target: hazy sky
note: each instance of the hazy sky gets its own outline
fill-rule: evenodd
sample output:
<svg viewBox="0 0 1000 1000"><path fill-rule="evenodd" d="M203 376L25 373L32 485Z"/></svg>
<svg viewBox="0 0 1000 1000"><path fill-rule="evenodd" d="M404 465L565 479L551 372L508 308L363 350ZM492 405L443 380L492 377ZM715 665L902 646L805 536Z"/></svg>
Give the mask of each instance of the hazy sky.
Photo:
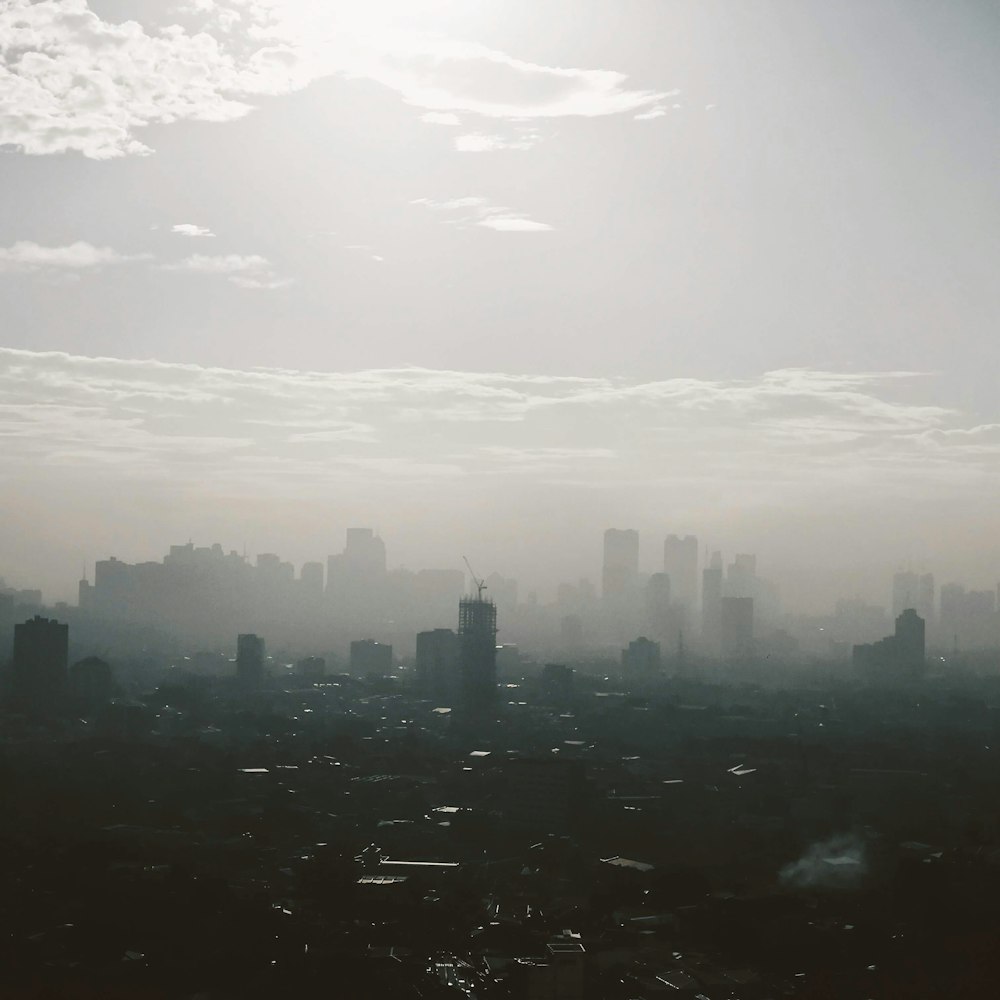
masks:
<svg viewBox="0 0 1000 1000"><path fill-rule="evenodd" d="M599 571L600 533L608 525L639 527L648 570L667 531L694 532L713 545L759 552L761 568L812 607L842 592L884 596L886 571L909 562L984 587L1000 577L1000 386L1000 171L1000 6L988 0L324 0L42 0L0 0L0 575L67 597L84 560L158 558L172 540L278 552L298 562L340 549L345 526L371 523L385 534L392 564L461 566L461 556L520 579L524 590Z"/></svg>

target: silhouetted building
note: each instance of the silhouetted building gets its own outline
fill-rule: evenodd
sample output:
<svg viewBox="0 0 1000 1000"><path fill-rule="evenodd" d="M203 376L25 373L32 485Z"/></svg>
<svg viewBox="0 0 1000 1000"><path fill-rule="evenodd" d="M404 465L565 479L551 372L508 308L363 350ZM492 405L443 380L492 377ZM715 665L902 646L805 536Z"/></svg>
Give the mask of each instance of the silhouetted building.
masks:
<svg viewBox="0 0 1000 1000"><path fill-rule="evenodd" d="M416 654L415 667L417 686L425 694L448 703L457 702L461 695L461 681L459 637L452 629L441 628L419 633L416 638Z"/></svg>
<svg viewBox="0 0 1000 1000"><path fill-rule="evenodd" d="M679 536L672 534L665 539L663 564L665 573L669 576L674 599L690 613L696 611L698 600L698 566L699 558L697 537L691 535Z"/></svg>
<svg viewBox="0 0 1000 1000"><path fill-rule="evenodd" d="M497 668L497 652L496 648L497 618L496 606L493 601L480 597L463 598L459 603L459 630L463 705L471 711L482 711L491 709L496 702Z"/></svg>
<svg viewBox="0 0 1000 1000"><path fill-rule="evenodd" d="M350 671L353 676L373 678L388 676L392 674L393 659L393 646L378 642L372 639L351 641L350 652Z"/></svg>
<svg viewBox="0 0 1000 1000"><path fill-rule="evenodd" d="M239 634L237 642L236 676L241 686L251 689L260 688L264 677L265 647L264 640L255 634Z"/></svg>
<svg viewBox="0 0 1000 1000"><path fill-rule="evenodd" d="M574 689L574 669L564 664L549 663L544 665L542 673L542 690L546 699L557 704L563 704L569 701L572 697Z"/></svg>
<svg viewBox="0 0 1000 1000"><path fill-rule="evenodd" d="M605 601L617 604L624 603L634 599L638 582L639 548L639 538L637 530L607 529L604 534L604 544L602 582L602 595Z"/></svg>
<svg viewBox="0 0 1000 1000"><path fill-rule="evenodd" d="M67 685L68 625L36 615L31 619L14 627L12 658L12 695L18 705L36 710L53 707L65 694Z"/></svg>
<svg viewBox="0 0 1000 1000"><path fill-rule="evenodd" d="M311 683L322 681L325 675L326 663L324 658L315 656L311 656L300 659L295 666L295 674L304 681Z"/></svg>
<svg viewBox="0 0 1000 1000"><path fill-rule="evenodd" d="M623 674L630 679L641 679L653 677L661 671L661 651L660 644L645 637L639 637L629 643L627 649L622 650L621 657Z"/></svg>
<svg viewBox="0 0 1000 1000"><path fill-rule="evenodd" d="M869 681L882 681L914 680L922 676L926 663L925 622L913 608L906 609L896 618L894 635L870 644L854 645L852 655L853 666Z"/></svg>
<svg viewBox="0 0 1000 1000"><path fill-rule="evenodd" d="M753 655L754 621L754 600L749 597L722 597L720 611L720 652L725 659L745 659Z"/></svg>
<svg viewBox="0 0 1000 1000"><path fill-rule="evenodd" d="M74 699L82 709L91 711L108 702L114 694L114 680L111 665L98 657L92 656L75 662L70 669L70 690Z"/></svg>

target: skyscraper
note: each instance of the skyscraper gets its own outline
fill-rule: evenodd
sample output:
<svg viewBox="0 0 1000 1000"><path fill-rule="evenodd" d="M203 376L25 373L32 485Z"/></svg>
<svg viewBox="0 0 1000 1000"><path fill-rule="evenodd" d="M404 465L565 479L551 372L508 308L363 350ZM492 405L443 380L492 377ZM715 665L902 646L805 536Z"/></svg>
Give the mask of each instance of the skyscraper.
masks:
<svg viewBox="0 0 1000 1000"><path fill-rule="evenodd" d="M723 566L721 553L713 552L708 568L703 569L702 602L702 632L705 645L713 652L718 652L721 641L721 604L723 588Z"/></svg>
<svg viewBox="0 0 1000 1000"><path fill-rule="evenodd" d="M264 640L255 634L239 634L237 642L236 674L240 685L248 689L255 689L260 687L264 674L265 646Z"/></svg>
<svg viewBox="0 0 1000 1000"><path fill-rule="evenodd" d="M460 653L459 638L452 629L440 628L419 633L416 638L416 654L415 669L418 688L424 693L438 699L443 699L446 704L457 701L461 695Z"/></svg>
<svg viewBox="0 0 1000 1000"><path fill-rule="evenodd" d="M669 575L674 600L683 606L690 614L696 610L698 599L698 539L692 535L679 536L672 534L665 539L663 563L664 571Z"/></svg>
<svg viewBox="0 0 1000 1000"><path fill-rule="evenodd" d="M495 704L497 679L496 650L497 616L495 602L482 598L481 594L476 597L461 598L459 612L459 633L463 706L472 711L487 711Z"/></svg>
<svg viewBox="0 0 1000 1000"><path fill-rule="evenodd" d="M15 625L12 655L12 694L16 703L26 708L41 709L49 707L64 695L67 686L68 640L68 625L36 615L24 623Z"/></svg>
<svg viewBox="0 0 1000 1000"><path fill-rule="evenodd" d="M605 530L604 539L602 585L602 596L606 602L619 603L627 602L634 597L638 581L639 549L639 539L638 532L632 529L612 529Z"/></svg>

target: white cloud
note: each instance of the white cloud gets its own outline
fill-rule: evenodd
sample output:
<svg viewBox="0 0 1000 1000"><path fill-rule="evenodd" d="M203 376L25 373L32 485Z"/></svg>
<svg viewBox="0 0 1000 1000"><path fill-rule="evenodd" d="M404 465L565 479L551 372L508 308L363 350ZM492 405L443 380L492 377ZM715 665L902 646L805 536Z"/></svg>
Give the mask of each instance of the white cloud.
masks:
<svg viewBox="0 0 1000 1000"><path fill-rule="evenodd" d="M507 215L493 215L480 220L479 225L499 231L508 232L531 232L550 231L553 227L545 223L539 222L523 217Z"/></svg>
<svg viewBox="0 0 1000 1000"><path fill-rule="evenodd" d="M82 0L8 0L0 10L0 145L11 144L33 155L75 151L96 159L151 152L136 134L146 126L185 120L224 122L245 116L256 98L290 93L331 74L373 80L395 91L407 103L425 110L423 120L433 124L458 124L458 112L510 120L640 113L657 106L668 94L628 88L625 76L615 71L551 67L522 60L479 44L448 39L437 34L365 29L354 5L321 5L295 0L236 0L188 3L185 15L198 21L190 30L171 21L181 10L146 5L135 13L146 21L106 22Z"/></svg>
<svg viewBox="0 0 1000 1000"><path fill-rule="evenodd" d="M190 237L213 237L216 235L209 229L195 224L184 223L172 225L171 232Z"/></svg>
<svg viewBox="0 0 1000 1000"><path fill-rule="evenodd" d="M51 270L72 272L100 268L106 265L144 259L149 255L124 255L108 247L98 247L83 241L78 241L68 245L49 247L30 241L19 241L8 247L0 248L0 272L14 272Z"/></svg>
<svg viewBox="0 0 1000 1000"><path fill-rule="evenodd" d="M424 198L414 200L413 204L422 205L442 215L448 224L463 228L471 226L479 226L505 232L534 232L549 231L553 229L551 225L533 220L521 213L515 212L505 207L490 205L486 199L478 196L470 196L443 201L436 201Z"/></svg>
<svg viewBox="0 0 1000 1000"><path fill-rule="evenodd" d="M287 287L292 283L291 279L282 279L275 275L267 258L257 255L241 255L237 254L215 255L194 254L182 260L161 265L162 270L225 276L235 285L243 288L272 290Z"/></svg>
<svg viewBox="0 0 1000 1000"><path fill-rule="evenodd" d="M0 476L33 475L31 470L83 468L84 462L114 467L121 478L175 479L201 491L223 485L292 494L307 484L355 490L389 480L432 483L447 475L473 489L476 479L506 473L525 484L572 483L574 487L673 496L682 488L689 504L726 505L718 490L747 504L767 501L783 507L813 496L832 503L857 499L858 491L911 497L979 484L980 490L1000 486L1000 437L996 425L970 426L954 411L927 404L897 401L900 383L917 383L904 373L847 374L788 369L745 380L670 379L658 381L456 372L412 368L335 373L256 369L249 371L0 349Z"/></svg>
<svg viewBox="0 0 1000 1000"><path fill-rule="evenodd" d="M667 115L667 108L661 104L657 104L645 111L638 113L633 116L635 120L652 120Z"/></svg>
<svg viewBox="0 0 1000 1000"><path fill-rule="evenodd" d="M461 124L460 118L456 115L452 113L442 112L426 112L420 116L419 120L427 124L433 124L447 126L457 126Z"/></svg>
<svg viewBox="0 0 1000 1000"><path fill-rule="evenodd" d="M538 143L538 136L530 133L525 133L513 138L504 137L500 135L476 132L457 136L454 140L455 149L460 152L490 152L505 149L516 149L523 150L530 149Z"/></svg>

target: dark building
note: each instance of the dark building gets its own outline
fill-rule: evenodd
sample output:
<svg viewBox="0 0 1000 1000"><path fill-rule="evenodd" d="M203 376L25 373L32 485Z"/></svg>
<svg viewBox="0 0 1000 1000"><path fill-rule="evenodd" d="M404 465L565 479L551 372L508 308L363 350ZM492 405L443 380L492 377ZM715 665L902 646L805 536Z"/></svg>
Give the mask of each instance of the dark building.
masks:
<svg viewBox="0 0 1000 1000"><path fill-rule="evenodd" d="M65 694L67 685L68 639L69 626L37 615L31 619L14 627L12 666L12 694L15 702L25 707L39 709L52 706Z"/></svg>
<svg viewBox="0 0 1000 1000"><path fill-rule="evenodd" d="M637 680L657 676L661 669L661 649L660 644L645 637L640 637L630 642L627 649L622 650L621 657L623 674L628 678Z"/></svg>
<svg viewBox="0 0 1000 1000"><path fill-rule="evenodd" d="M416 638L416 652L415 669L417 685L421 692L433 698L443 700L447 703L457 702L461 695L461 681L459 636L451 629L440 628L419 633Z"/></svg>
<svg viewBox="0 0 1000 1000"><path fill-rule="evenodd" d="M574 680L575 672L573 668L563 664L548 663L543 666L542 677L542 689L544 697L549 701L559 705L564 704L571 700L574 690Z"/></svg>
<svg viewBox="0 0 1000 1000"><path fill-rule="evenodd" d="M459 635L462 685L462 698L464 707L473 711L489 710L495 705L497 690L497 653L496 649L497 615L495 603L480 596L464 598L460 601L459 614Z"/></svg>
<svg viewBox="0 0 1000 1000"><path fill-rule="evenodd" d="M84 709L92 710L110 701L114 693L114 680L111 665L94 655L74 663L70 669L70 691L75 701Z"/></svg>
<svg viewBox="0 0 1000 1000"><path fill-rule="evenodd" d="M723 597L720 606L720 652L725 659L745 659L753 655L754 617L754 599L749 597Z"/></svg>
<svg viewBox="0 0 1000 1000"><path fill-rule="evenodd" d="M906 609L896 618L894 635L870 644L854 645L852 655L853 666L869 681L894 681L918 679L924 672L926 655L925 622L913 608Z"/></svg>
<svg viewBox="0 0 1000 1000"><path fill-rule="evenodd" d="M259 688L264 678L265 644L263 639L254 634L239 634L237 644L237 677L241 685L248 688Z"/></svg>
<svg viewBox="0 0 1000 1000"><path fill-rule="evenodd" d="M370 639L351 641L350 652L350 673L356 677L365 677L374 678L392 675L393 657L393 646Z"/></svg>
<svg viewBox="0 0 1000 1000"><path fill-rule="evenodd" d="M311 656L298 660L295 666L295 672L298 677L307 682L312 683L322 681L325 675L326 661L321 657Z"/></svg>

